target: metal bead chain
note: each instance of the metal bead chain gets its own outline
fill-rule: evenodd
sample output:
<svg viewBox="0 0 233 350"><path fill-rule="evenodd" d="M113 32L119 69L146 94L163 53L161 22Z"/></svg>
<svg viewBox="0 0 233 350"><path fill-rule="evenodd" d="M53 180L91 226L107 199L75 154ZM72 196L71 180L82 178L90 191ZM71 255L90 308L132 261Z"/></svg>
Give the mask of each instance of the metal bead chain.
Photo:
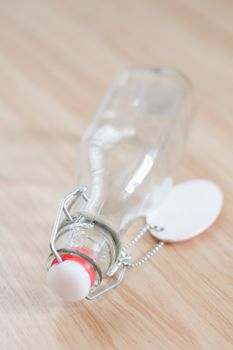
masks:
<svg viewBox="0 0 233 350"><path fill-rule="evenodd" d="M127 263L127 267L134 268L140 267L142 265L152 258L152 257L158 253L160 249L164 246L164 242L159 242L153 249L146 254L145 255L145 256L137 261L131 263L129 262Z"/></svg>
<svg viewBox="0 0 233 350"><path fill-rule="evenodd" d="M160 249L164 246L165 242L160 241L160 242L156 244L154 248L144 255L144 257L134 262L129 263L129 259L122 259L122 264L125 266L132 268L139 267L149 260L160 251ZM136 236L125 245L122 249L122 253L123 255L128 254L128 250L138 242L148 230L155 230L158 232L160 232L164 230L164 228L157 226L153 227L147 224L146 226L142 228Z"/></svg>
<svg viewBox="0 0 233 350"><path fill-rule="evenodd" d="M150 228L150 224L149 226L148 224L142 228L136 236L125 245L124 246L122 249L122 251L126 251L127 250L137 243Z"/></svg>

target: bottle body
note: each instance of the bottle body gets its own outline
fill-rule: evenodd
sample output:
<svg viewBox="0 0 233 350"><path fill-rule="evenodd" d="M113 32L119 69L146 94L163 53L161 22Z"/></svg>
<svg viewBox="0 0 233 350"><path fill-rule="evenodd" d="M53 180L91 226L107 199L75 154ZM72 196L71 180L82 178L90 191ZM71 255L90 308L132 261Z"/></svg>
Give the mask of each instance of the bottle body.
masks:
<svg viewBox="0 0 233 350"><path fill-rule="evenodd" d="M149 205L158 206L171 188L173 171L182 153L186 136L192 113L192 101L189 84L185 77L175 70L160 69L134 68L123 71L116 79L99 109L93 122L86 132L81 141L78 168L78 182L88 187L89 199L85 210L108 221L117 230L124 230L128 223L138 215L142 215Z"/></svg>

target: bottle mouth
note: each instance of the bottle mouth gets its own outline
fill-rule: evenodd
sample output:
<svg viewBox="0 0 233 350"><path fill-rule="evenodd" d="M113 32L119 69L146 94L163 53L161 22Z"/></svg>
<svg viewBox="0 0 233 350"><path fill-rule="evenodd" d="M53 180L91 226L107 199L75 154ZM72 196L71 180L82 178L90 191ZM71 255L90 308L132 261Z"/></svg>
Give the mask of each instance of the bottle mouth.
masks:
<svg viewBox="0 0 233 350"><path fill-rule="evenodd" d="M63 299L67 301L78 301L82 300L88 296L90 292L91 288L91 280L90 275L86 269L83 265L73 260L65 260L58 263L53 264L47 273L47 284L54 293L59 296Z"/></svg>
<svg viewBox="0 0 233 350"><path fill-rule="evenodd" d="M83 257L84 256L89 257L89 259L93 260L93 256L91 252L87 249L83 247L77 247L75 250L78 255L71 254L70 252L60 252L61 262L54 258L51 263L47 273L47 283L50 288L56 294L61 297L65 300L70 301L78 301L83 299L87 297L90 292L92 287L98 282L97 275L92 263ZM79 254L83 255L82 257Z"/></svg>
<svg viewBox="0 0 233 350"><path fill-rule="evenodd" d="M95 270L93 266L89 261L84 258L79 256L80 255L75 255L68 253L64 253L60 255L60 256L63 262L66 261L72 261L77 263L83 266L88 273L90 278L91 286L91 288L94 284L96 279L96 274ZM91 252L87 249L83 247L77 247L75 250L84 254L94 260L94 258ZM52 262L50 267L51 267L59 263L57 259L55 258Z"/></svg>
<svg viewBox="0 0 233 350"><path fill-rule="evenodd" d="M91 283L91 287L97 287L101 282L103 277L102 274L101 270L95 262L91 252L87 249L83 247L76 247L78 248L69 249L65 249L65 248L57 250L63 262L67 261L71 261L76 263L82 265L89 275ZM53 253L51 253L48 258L47 267L47 271L48 271L55 265L59 265L58 259L54 258L54 257Z"/></svg>

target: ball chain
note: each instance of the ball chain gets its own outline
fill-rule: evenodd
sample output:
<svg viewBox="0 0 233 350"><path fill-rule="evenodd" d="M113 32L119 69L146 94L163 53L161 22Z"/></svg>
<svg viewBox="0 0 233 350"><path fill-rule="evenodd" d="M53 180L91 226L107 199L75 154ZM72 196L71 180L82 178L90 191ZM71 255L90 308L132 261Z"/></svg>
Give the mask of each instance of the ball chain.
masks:
<svg viewBox="0 0 233 350"><path fill-rule="evenodd" d="M130 262L129 254L128 250L138 242L144 235L147 231L154 230L157 232L160 232L164 230L164 228L157 226L152 226L147 224L147 225L140 230L139 233L122 248L122 256L121 263L125 266L131 268L136 268L141 266L149 260L160 251L160 249L166 244L162 241L161 241L155 245L155 247L145 254L142 258L137 261ZM125 257L128 256L128 259Z"/></svg>

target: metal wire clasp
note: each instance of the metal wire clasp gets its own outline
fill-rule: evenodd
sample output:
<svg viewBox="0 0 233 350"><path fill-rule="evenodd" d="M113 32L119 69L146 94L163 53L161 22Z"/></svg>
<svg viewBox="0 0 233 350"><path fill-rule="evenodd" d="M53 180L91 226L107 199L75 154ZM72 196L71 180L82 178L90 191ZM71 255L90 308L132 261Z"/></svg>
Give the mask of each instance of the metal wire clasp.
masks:
<svg viewBox="0 0 233 350"><path fill-rule="evenodd" d="M53 227L49 245L51 250L58 262L58 263L62 263L62 259L55 247L55 243L62 215L64 213L68 220L72 221L73 219L70 213L70 211L73 206L80 197L81 197L87 202L89 199L86 193L87 189L87 187L79 187L67 194L61 202L58 208Z"/></svg>
<svg viewBox="0 0 233 350"><path fill-rule="evenodd" d="M107 273L107 277L114 279L105 286L92 291L86 298L90 300L94 300L109 291L115 288L121 284L125 276L125 274L128 268L137 267L141 266L143 264L156 254L164 246L164 242L160 242L155 245L153 249L146 253L144 257L143 257L137 261L132 261L132 256L130 250L130 248L136 244L144 235L148 231L155 230L159 232L164 230L162 227L155 226L145 225L134 238L127 243L118 253L115 264L111 267ZM74 190L66 195L59 205L56 215L55 220L53 227L49 245L53 255L54 255L58 262L58 263L62 263L62 259L58 251L55 246L55 243L59 228L62 216L63 213L69 221L73 222L74 219L70 213L71 209L76 202L79 198L83 198L87 202L89 199L86 193L88 187L79 187Z"/></svg>

